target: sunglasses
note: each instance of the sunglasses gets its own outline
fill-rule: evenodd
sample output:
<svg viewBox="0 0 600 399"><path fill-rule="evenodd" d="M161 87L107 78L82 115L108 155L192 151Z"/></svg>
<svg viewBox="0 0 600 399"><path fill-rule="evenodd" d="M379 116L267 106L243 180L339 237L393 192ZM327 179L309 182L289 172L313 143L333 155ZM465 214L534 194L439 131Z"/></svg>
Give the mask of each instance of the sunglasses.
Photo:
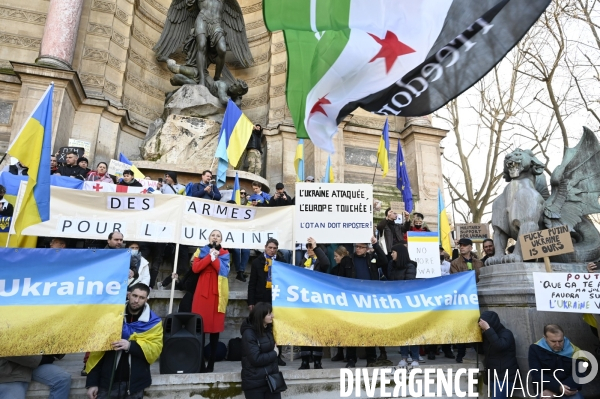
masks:
<svg viewBox="0 0 600 399"><path fill-rule="evenodd" d="M246 195L246 192L240 192L240 195Z"/></svg>
<svg viewBox="0 0 600 399"><path fill-rule="evenodd" d="M306 182L313 182L316 180L306 180Z"/></svg>

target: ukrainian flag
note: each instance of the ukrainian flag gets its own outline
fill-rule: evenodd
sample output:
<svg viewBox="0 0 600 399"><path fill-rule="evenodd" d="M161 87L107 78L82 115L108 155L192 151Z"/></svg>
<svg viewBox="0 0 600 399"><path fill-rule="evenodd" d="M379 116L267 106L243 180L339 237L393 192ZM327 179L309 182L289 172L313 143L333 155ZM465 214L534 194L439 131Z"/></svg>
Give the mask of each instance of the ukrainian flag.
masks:
<svg viewBox="0 0 600 399"><path fill-rule="evenodd" d="M231 199L235 201L235 203L239 205L241 204L241 200L240 189L238 173L236 172L233 190L232 194Z"/></svg>
<svg viewBox="0 0 600 399"><path fill-rule="evenodd" d="M146 177L145 176L126 156L121 153L119 153L119 161L126 164L130 165L131 169L131 170L134 174L134 178L139 179L143 179Z"/></svg>
<svg viewBox="0 0 600 399"><path fill-rule="evenodd" d="M327 183L334 183L334 175L333 170L331 166L331 161L330 156L329 154L328 159L326 166L325 176L323 177L322 182Z"/></svg>
<svg viewBox="0 0 600 399"><path fill-rule="evenodd" d="M440 244L448 254L452 253L451 241L450 237L451 233L450 227L447 215L441 190L438 188L438 228L440 240Z"/></svg>
<svg viewBox="0 0 600 399"><path fill-rule="evenodd" d="M247 116L246 117L233 101L229 100L224 116L215 157L219 159L217 173L217 187L224 186L226 179L226 172L230 163L236 168L249 140L252 133L253 125Z"/></svg>
<svg viewBox="0 0 600 399"><path fill-rule="evenodd" d="M381 137L377 154L377 158L378 162L381 166L383 171L382 176L385 178L387 175L389 168L389 127L387 117L386 119Z"/></svg>
<svg viewBox="0 0 600 399"><path fill-rule="evenodd" d="M297 178L297 182L304 182L305 178L304 169L304 139L300 139L297 144L295 157L294 162L295 169Z"/></svg>
<svg viewBox="0 0 600 399"><path fill-rule="evenodd" d="M20 208L13 223L17 235L27 227L49 220L50 216L50 183L51 177L50 168L52 125L53 82L47 89L11 145L7 152L29 168L28 174L29 178Z"/></svg>

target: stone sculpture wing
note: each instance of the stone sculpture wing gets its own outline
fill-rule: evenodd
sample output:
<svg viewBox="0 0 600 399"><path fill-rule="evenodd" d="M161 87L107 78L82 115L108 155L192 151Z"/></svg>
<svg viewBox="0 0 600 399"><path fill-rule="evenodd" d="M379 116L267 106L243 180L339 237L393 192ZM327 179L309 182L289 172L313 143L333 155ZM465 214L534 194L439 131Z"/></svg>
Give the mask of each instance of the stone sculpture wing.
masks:
<svg viewBox="0 0 600 399"><path fill-rule="evenodd" d="M600 193L600 144L592 131L584 126L584 133L579 143L575 147L566 149L562 164L554 170L551 177L552 192L546 203L544 214L544 222L547 228L568 225L571 230L587 215L600 212L600 207L598 200Z"/></svg>
<svg viewBox="0 0 600 399"><path fill-rule="evenodd" d="M250 67L254 62L248 43L242 11L237 0L224 0L223 4L224 8L222 20L223 22L223 28L226 33L226 42L229 48L243 67Z"/></svg>
<svg viewBox="0 0 600 399"><path fill-rule="evenodd" d="M185 40L190 33L194 25L197 16L199 12L196 1L194 1L192 6L188 7L186 0L173 0L168 11L164 27L158 42L153 48L159 61L165 61Z"/></svg>

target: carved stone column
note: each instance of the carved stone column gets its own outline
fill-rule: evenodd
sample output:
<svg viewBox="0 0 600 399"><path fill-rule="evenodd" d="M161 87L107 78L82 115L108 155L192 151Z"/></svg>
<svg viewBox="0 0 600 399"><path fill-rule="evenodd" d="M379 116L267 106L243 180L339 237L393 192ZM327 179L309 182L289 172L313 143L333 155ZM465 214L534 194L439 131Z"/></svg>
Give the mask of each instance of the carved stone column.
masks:
<svg viewBox="0 0 600 399"><path fill-rule="evenodd" d="M71 67L73 59L83 4L83 0L50 0L49 8L41 44L40 55L36 60L36 64L71 70Z"/></svg>

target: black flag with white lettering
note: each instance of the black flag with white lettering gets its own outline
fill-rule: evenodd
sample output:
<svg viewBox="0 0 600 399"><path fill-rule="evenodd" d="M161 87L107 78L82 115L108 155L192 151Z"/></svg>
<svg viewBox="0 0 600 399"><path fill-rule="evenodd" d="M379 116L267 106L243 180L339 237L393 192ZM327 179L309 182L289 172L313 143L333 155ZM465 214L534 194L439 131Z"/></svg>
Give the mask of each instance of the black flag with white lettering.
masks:
<svg viewBox="0 0 600 399"><path fill-rule="evenodd" d="M356 101L351 102L342 108L337 117L338 124L346 116L359 107L381 115L420 116L432 113L468 89L489 72L518 42L527 32L549 5L551 0L469 0L454 0L448 11L442 30L424 62L413 69L396 82L387 88Z"/></svg>

